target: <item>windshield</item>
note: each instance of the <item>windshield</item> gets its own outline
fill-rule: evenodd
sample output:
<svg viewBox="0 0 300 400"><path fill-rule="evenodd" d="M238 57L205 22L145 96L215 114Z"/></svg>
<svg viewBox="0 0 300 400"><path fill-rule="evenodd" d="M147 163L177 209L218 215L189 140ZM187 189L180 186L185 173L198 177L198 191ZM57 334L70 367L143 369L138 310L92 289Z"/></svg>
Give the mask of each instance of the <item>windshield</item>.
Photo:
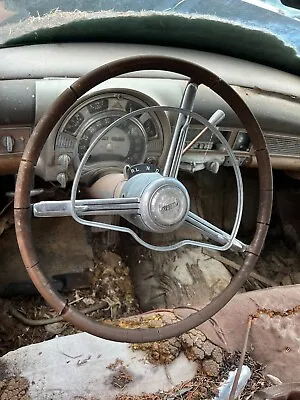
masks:
<svg viewBox="0 0 300 400"><path fill-rule="evenodd" d="M91 40L91 31L87 37L86 31L91 30L87 25L81 25L69 32L69 36L63 35L61 27L83 21L98 21L114 17L125 19L143 16L143 29L148 29L147 34L141 39L141 27L122 25L122 30L110 23L94 38L100 41L125 41L129 38L129 42L175 45L185 47L191 47L215 51L209 48L210 41L207 37L219 42L219 48L238 46L240 39L236 33L236 26L246 28L250 33L256 31L270 34L279 39L284 46L289 48L298 59L300 51L300 11L281 4L280 0L130 0L0 0L0 45L18 45L27 43L15 39L32 34L27 44L63 41L70 41ZM216 22L232 26L232 34L228 28L225 35L219 33L218 39L214 38L219 29ZM249 44L254 36L253 33L251 37L248 33L245 44L249 53L254 52L258 53L263 51L257 48L252 50ZM35 33L60 27L59 35L42 35ZM160 16L160 20L148 25L144 17ZM209 25L209 35L203 21L213 21L214 25ZM179 17L185 20L185 24L176 26ZM202 20L202 25L195 26L195 20ZM194 24L194 31L189 33L190 27ZM245 58L242 49L238 53ZM206 29L205 43L202 39ZM225 53L232 55L230 49ZM274 59L276 65L276 55L272 54Z"/></svg>

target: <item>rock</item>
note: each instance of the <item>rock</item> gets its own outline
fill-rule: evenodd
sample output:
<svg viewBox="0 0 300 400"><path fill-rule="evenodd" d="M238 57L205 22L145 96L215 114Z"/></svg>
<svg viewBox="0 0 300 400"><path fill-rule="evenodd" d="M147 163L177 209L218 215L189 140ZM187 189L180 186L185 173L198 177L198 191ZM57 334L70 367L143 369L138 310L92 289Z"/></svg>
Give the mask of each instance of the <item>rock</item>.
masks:
<svg viewBox="0 0 300 400"><path fill-rule="evenodd" d="M193 350L194 355L198 361L201 360L203 360L205 357L205 353L202 349L198 347L194 347Z"/></svg>
<svg viewBox="0 0 300 400"><path fill-rule="evenodd" d="M133 253L128 260L133 278L138 299L144 311L160 308L170 308L179 306L196 304L198 306L209 302L227 287L231 280L231 275L222 263L203 253L201 248L184 247L172 252L155 253L150 251L145 251L142 257L136 258L141 261L138 265Z"/></svg>
<svg viewBox="0 0 300 400"><path fill-rule="evenodd" d="M212 353L216 346L213 344L208 340L206 340L202 345L201 343L201 347L205 353L206 356L211 356Z"/></svg>
<svg viewBox="0 0 300 400"><path fill-rule="evenodd" d="M62 333L65 327L63 322L59 322L51 324L45 326L45 330L50 333L54 335L58 335Z"/></svg>
<svg viewBox="0 0 300 400"><path fill-rule="evenodd" d="M292 285L293 283L292 279L290 275L285 276L282 280L281 283L281 284L285 286L288 285Z"/></svg>
<svg viewBox="0 0 300 400"><path fill-rule="evenodd" d="M209 376L214 376L214 377L218 376L219 372L219 364L215 361L211 359L209 359L203 361L202 366L203 372Z"/></svg>
<svg viewBox="0 0 300 400"><path fill-rule="evenodd" d="M197 371L197 364L189 360L182 354L178 355L173 361L165 365L152 365L146 359L144 352L133 351L129 344L107 341L85 333L80 333L73 335L59 337L40 343L21 348L2 357L0 361L5 366L7 375L15 374L15 370L22 371L22 375L29 381L29 394L31 400L68 400L76 398L80 399L105 397L105 400L112 400L119 396L125 394L129 397L143 393L154 393L160 391L168 391L185 381L193 379ZM16 400L27 400L25 396ZM25 384L21 389L26 390ZM6 399L13 400L12 396ZM112 365L117 367L107 368ZM89 361L84 363L84 359Z"/></svg>
<svg viewBox="0 0 300 400"><path fill-rule="evenodd" d="M223 352L221 348L217 346L216 345L212 353L212 358L220 365L223 360Z"/></svg>

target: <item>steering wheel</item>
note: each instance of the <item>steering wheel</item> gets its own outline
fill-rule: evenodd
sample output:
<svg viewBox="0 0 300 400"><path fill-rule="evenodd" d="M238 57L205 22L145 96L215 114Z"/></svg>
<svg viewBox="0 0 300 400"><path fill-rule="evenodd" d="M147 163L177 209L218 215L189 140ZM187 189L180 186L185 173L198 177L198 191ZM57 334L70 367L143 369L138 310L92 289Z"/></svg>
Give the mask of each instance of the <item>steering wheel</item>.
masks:
<svg viewBox="0 0 300 400"><path fill-rule="evenodd" d="M137 56L112 62L100 67L81 77L61 94L40 119L25 148L17 176L14 209L16 233L19 247L24 264L31 279L42 296L63 318L81 330L105 339L116 341L135 343L149 342L171 338L198 326L210 318L226 305L247 279L261 252L267 233L271 215L273 191L272 169L263 134L255 118L243 100L231 87L215 74L198 65L179 59L157 56ZM163 172L142 173L122 182L121 189L117 190L119 181L113 186L114 198L86 200L84 204L77 204L76 193L81 171L92 149L105 133L104 131L96 138L83 158L74 179L69 213L77 220L82 220L79 215L92 209L92 214L114 214L125 215L135 225L143 230L162 233L175 231L182 224L186 221L223 245L224 250L234 245L246 254L243 265L225 289L207 305L199 311L191 314L186 319L158 328L125 329L97 322L81 313L71 306L67 302L52 286L41 270L35 248L31 228L31 220L33 212L37 217L45 208L45 204L39 207L39 203L32 206L30 200L30 190L33 180L35 167L42 149L51 131L69 108L83 95L98 84L122 74L141 70L164 70L183 75L189 78L187 85L182 98L178 118L167 154ZM255 234L250 245L245 245L235 238L239 225L241 214L241 208L236 219L235 233L228 234L189 211L189 199L187 191L181 182L176 179L191 118L197 117L207 127L230 149L228 144L217 129L208 121L192 112L194 101L199 85L205 85L221 97L235 112L249 134L256 156L258 168L260 196ZM176 244L174 248L187 244L206 245L199 242L183 241ZM240 174L236 160L233 164L238 181ZM123 227L117 228L135 235L134 231ZM171 249L155 246L154 250L164 251ZM149 247L142 239L134 237L141 243ZM66 204L62 203L60 210L66 210ZM83 220L88 225L96 222ZM111 229L116 229L113 225L106 224ZM242 204L242 192L238 201ZM49 216L52 216L50 203Z"/></svg>

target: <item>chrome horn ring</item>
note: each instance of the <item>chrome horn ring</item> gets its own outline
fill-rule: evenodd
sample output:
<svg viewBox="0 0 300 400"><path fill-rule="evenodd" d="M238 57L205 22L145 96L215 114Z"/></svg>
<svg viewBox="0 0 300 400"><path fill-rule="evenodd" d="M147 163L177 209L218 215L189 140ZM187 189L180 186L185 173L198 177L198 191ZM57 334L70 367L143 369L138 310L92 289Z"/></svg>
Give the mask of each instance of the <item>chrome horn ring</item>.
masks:
<svg viewBox="0 0 300 400"><path fill-rule="evenodd" d="M210 124L208 120L196 113L176 107L160 106L150 106L134 111L120 118L107 127L93 140L81 161L76 172L73 182L71 193L71 214L74 220L79 223L87 226L128 233L140 244L152 250L159 251L169 251L174 250L186 245L190 245L222 251L227 251L235 242L237 249L245 251L248 245L236 240L236 238L242 217L243 207L243 184L240 169L238 163L230 146L224 137L214 125ZM94 148L101 139L113 128L124 122L128 118L136 117L139 114L152 111L166 111L170 112L175 111L182 115L187 116L196 120L209 129L220 141L227 151L233 166L237 184L237 209L236 216L231 234L227 234L223 231L202 219L197 222L205 224L207 228L216 232L216 235L220 235L220 240L226 242L222 245L215 245L210 243L197 241L188 239L182 240L176 243L164 246L157 246L147 242L140 238L136 232L130 228L111 224L94 221L89 221L82 218L76 211L76 196L82 173L87 162ZM194 221L196 215L187 213L186 218L187 222L192 225L197 225ZM127 192L125 197L135 198L137 193ZM178 223L171 231L179 227ZM144 227L140 224L136 224L140 227ZM131 222L135 223L132 217ZM148 226L145 223L144 229ZM177 181L177 179L171 178Z"/></svg>

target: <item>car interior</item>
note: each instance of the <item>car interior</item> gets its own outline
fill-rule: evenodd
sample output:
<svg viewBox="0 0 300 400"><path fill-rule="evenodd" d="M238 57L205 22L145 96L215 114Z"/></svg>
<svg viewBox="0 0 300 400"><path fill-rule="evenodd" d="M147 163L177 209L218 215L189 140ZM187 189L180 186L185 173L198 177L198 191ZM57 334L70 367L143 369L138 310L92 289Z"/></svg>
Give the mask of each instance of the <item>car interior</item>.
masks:
<svg viewBox="0 0 300 400"><path fill-rule="evenodd" d="M238 293L300 283L297 265L299 259L300 133L300 14L298 1L248 1L237 0L204 2L198 1L126 1L113 7L104 1L47 1L17 2L10 0L0 2L0 241L1 268L0 297L12 303L14 311L27 297L41 295L37 301L50 306L57 315L77 329L107 340L130 343L148 343L178 337L212 319ZM192 312L161 326L124 326L117 322L119 317L190 305ZM82 302L81 290L89 290L108 307L108 314L91 310L91 316L79 311L92 304ZM105 281L105 265L115 265L113 274ZM120 292L124 279L131 281L121 297Z"/></svg>

